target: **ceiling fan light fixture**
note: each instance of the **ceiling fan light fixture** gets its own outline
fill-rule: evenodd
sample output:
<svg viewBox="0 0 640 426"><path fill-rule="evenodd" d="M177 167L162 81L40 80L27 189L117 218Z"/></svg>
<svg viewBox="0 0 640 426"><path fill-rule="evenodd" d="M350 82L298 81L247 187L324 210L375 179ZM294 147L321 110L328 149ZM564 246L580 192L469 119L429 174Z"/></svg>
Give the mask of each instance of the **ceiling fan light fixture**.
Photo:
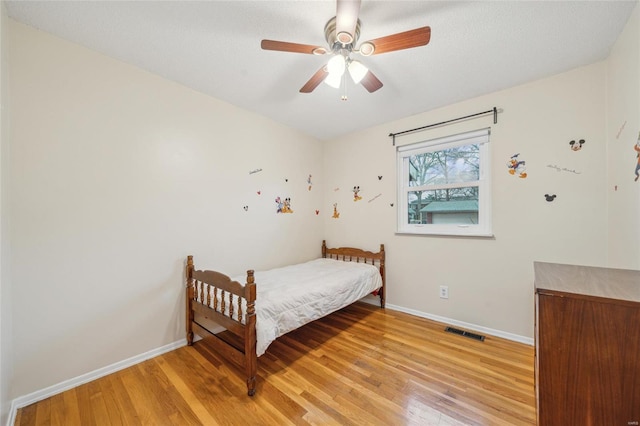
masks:
<svg viewBox="0 0 640 426"><path fill-rule="evenodd" d="M327 64L327 70L330 75L335 75L339 78L344 73L346 65L345 57L341 54L337 54L330 59Z"/></svg>
<svg viewBox="0 0 640 426"><path fill-rule="evenodd" d="M359 84L365 76L369 71L367 67L360 62L356 60L352 60L349 64L348 69L350 75L352 79L355 84Z"/></svg>
<svg viewBox="0 0 640 426"><path fill-rule="evenodd" d="M373 54L375 50L375 46L373 43L369 42L365 42L363 43L362 43L359 49L359 53L363 56L369 56Z"/></svg>
<svg viewBox="0 0 640 426"><path fill-rule="evenodd" d="M330 86L337 89L340 88L342 81L342 74L334 74L330 73L324 80L325 83Z"/></svg>

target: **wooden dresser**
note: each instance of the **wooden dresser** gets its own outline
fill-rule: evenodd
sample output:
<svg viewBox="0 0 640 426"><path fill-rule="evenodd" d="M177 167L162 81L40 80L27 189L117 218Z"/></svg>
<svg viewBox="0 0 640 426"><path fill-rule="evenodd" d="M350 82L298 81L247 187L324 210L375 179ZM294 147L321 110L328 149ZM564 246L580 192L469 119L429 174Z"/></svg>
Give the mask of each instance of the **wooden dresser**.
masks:
<svg viewBox="0 0 640 426"><path fill-rule="evenodd" d="M640 271L626 270L535 262L536 316L535 320L537 417L539 426L578 425L609 426L640 425Z"/></svg>

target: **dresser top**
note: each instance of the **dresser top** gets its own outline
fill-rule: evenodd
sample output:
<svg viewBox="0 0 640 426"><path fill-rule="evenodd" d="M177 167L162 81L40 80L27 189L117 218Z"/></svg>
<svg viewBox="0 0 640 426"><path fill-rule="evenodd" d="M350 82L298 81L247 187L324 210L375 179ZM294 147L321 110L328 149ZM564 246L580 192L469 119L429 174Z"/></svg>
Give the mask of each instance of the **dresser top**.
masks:
<svg viewBox="0 0 640 426"><path fill-rule="evenodd" d="M535 284L536 290L547 290L613 299L640 302L640 271L608 268L538 262L534 262Z"/></svg>

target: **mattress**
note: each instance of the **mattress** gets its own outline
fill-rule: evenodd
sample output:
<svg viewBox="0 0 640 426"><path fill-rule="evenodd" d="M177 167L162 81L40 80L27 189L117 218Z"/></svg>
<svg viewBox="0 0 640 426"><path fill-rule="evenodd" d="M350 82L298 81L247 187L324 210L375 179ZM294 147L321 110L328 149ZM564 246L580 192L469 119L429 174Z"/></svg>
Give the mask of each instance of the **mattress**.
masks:
<svg viewBox="0 0 640 426"><path fill-rule="evenodd" d="M382 286L382 278L378 268L373 265L322 258L303 263L270 270L255 272L256 294L256 324L257 344L256 351L258 356L262 355L276 338L312 321L325 316L358 300ZM241 283L245 282L247 276L238 276L231 279Z"/></svg>

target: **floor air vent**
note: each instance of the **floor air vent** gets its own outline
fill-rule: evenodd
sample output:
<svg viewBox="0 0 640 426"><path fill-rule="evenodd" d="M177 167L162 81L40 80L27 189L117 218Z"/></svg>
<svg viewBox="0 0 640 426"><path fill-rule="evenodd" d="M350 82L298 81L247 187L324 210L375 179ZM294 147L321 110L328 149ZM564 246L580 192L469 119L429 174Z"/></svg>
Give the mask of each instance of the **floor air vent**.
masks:
<svg viewBox="0 0 640 426"><path fill-rule="evenodd" d="M451 327L446 327L444 331L470 338L475 340L484 341L485 337L485 336L458 329Z"/></svg>

